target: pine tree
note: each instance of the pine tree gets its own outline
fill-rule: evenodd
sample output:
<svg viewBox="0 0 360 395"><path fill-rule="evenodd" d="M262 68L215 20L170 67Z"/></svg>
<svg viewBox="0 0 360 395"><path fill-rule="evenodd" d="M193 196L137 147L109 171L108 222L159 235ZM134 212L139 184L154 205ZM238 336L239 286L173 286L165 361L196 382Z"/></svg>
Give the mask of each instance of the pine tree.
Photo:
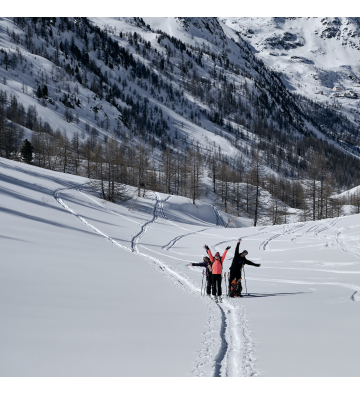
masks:
<svg viewBox="0 0 360 395"><path fill-rule="evenodd" d="M36 94L38 98L42 98L42 90L40 86L40 84L37 88Z"/></svg>
<svg viewBox="0 0 360 395"><path fill-rule="evenodd" d="M32 164L31 163L33 159L33 147L30 142L26 139L25 139L23 143L20 151L22 159L25 163L30 164Z"/></svg>
<svg viewBox="0 0 360 395"><path fill-rule="evenodd" d="M188 156L189 174L188 173L189 196L192 200L192 204L195 205L196 200L201 199L204 194L204 188L202 182L203 171L203 167L200 152L196 151L194 152L188 152L187 158Z"/></svg>
<svg viewBox="0 0 360 395"><path fill-rule="evenodd" d="M7 51L5 51L4 62L6 71L7 69L8 71L8 67L10 64L10 59L8 55Z"/></svg>
<svg viewBox="0 0 360 395"><path fill-rule="evenodd" d="M44 85L42 91L42 97L47 97L48 95L48 89L47 85Z"/></svg>

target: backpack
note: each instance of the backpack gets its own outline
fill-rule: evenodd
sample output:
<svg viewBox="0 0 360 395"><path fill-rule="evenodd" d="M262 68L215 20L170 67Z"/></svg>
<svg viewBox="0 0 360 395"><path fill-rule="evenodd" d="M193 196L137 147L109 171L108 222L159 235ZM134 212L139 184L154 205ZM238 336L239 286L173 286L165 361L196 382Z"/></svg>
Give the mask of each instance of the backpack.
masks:
<svg viewBox="0 0 360 395"><path fill-rule="evenodd" d="M237 284L237 280L238 279L234 278L230 285L230 289L229 296L232 297L237 297L241 295L242 288L241 283L242 282L238 283Z"/></svg>

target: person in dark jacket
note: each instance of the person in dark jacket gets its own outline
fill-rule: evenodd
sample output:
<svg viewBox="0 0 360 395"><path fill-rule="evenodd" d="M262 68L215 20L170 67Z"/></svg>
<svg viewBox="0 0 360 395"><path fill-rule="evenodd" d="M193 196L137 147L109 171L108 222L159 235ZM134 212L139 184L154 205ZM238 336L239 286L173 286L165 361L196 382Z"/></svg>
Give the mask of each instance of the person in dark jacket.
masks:
<svg viewBox="0 0 360 395"><path fill-rule="evenodd" d="M247 259L246 256L248 255L248 251L244 250L240 255L239 251L239 247L242 240L243 239L239 239L236 247L234 256L231 267L230 268L229 289L230 291L232 281L236 278L239 287L240 295L241 296L241 292L242 288L241 281L242 268L243 268L245 264L253 266L259 267L262 265L254 263Z"/></svg>
<svg viewBox="0 0 360 395"><path fill-rule="evenodd" d="M205 256L203 258L203 262L197 263L190 263L190 266L195 266L204 267L206 268L206 272L207 290L207 295L209 296L211 295L212 281L212 265L210 260L209 257Z"/></svg>

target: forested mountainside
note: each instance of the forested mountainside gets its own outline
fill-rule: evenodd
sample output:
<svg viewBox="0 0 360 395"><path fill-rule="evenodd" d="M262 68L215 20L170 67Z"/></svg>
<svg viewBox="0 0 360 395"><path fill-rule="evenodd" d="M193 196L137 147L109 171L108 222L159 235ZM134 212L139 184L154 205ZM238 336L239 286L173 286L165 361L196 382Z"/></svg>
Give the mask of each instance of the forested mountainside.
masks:
<svg viewBox="0 0 360 395"><path fill-rule="evenodd" d="M210 192L215 204L229 214L250 216L256 224L263 219L275 224L288 221L289 207L297 209L302 220L317 219L340 215L343 201L333 194L360 184L359 155L359 129L356 120L335 101L317 101L301 92L292 90L283 75L264 61L240 30L217 18L15 18L0 19L0 155L10 159L21 160L54 170L83 175L95 180L93 184L103 198L112 201L129 197L124 184L137 186L139 195L145 195L147 189L188 196L194 202ZM353 193L351 202L359 211L359 196ZM25 137L31 142L22 143Z"/></svg>
<svg viewBox="0 0 360 395"><path fill-rule="evenodd" d="M310 17L272 18L238 18L234 17L222 19L225 23L237 32L253 49L256 55L260 59L270 68L278 72L287 88L312 100L329 106L341 112L356 125L360 124L359 100L360 94L360 20L356 17L334 17L314 18ZM337 133L335 129L330 120L329 126Z"/></svg>

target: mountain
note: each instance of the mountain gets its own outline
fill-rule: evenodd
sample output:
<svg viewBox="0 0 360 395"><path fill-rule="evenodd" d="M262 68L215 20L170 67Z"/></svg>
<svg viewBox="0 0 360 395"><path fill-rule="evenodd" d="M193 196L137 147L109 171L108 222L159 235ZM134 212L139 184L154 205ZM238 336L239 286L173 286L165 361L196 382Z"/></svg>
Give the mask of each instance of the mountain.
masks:
<svg viewBox="0 0 360 395"><path fill-rule="evenodd" d="M259 23L263 20L204 18L137 18L2 18L0 22L2 86L0 94L1 154L7 158L19 159L19 150L24 137L30 138L34 149L34 165L94 178L111 179L138 187L138 191L148 189L188 196L194 203L210 190L203 181L208 175L217 205L229 213L254 217L267 213L267 203L258 211L259 196L269 192L274 198L295 209L303 210L306 218L321 218L327 210L319 209L315 216L313 206L308 209L303 180L310 179L316 157L322 158L326 170L327 200L336 191L352 188L360 183L358 126L354 117L337 102L316 101L303 90L294 90L292 81L266 62L271 58L281 59L287 56L271 56L262 58L247 24ZM271 46L271 51L300 51L308 47L301 34L284 31L279 39L270 39L273 30L297 21L276 19L264 30L268 35L258 44ZM298 67L310 67L314 60L300 52L290 62ZM117 170L111 174L110 152L117 152ZM348 38L347 48L356 51ZM102 165L108 162L106 175ZM264 171L256 166L260 161Z"/></svg>
<svg viewBox="0 0 360 395"><path fill-rule="evenodd" d="M360 18L335 17L331 18L302 18L227 18L222 20L226 25L237 31L246 42L254 48L257 57L263 61L270 68L279 72L288 89L320 103L328 103L340 109L345 116L358 127L360 123L359 113L360 83ZM339 91L334 91L335 87L343 88ZM353 91L354 95L348 94Z"/></svg>

